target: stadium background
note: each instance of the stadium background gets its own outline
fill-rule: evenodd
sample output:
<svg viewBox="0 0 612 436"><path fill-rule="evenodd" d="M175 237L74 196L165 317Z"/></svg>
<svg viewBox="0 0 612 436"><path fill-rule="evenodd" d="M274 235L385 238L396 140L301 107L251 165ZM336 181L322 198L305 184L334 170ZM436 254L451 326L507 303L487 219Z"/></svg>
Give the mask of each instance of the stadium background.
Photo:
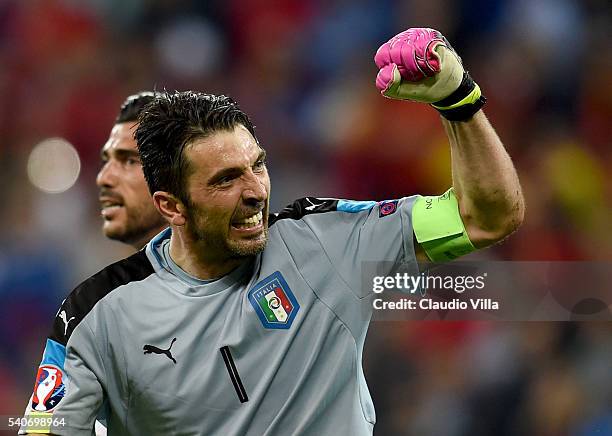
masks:
<svg viewBox="0 0 612 436"><path fill-rule="evenodd" d="M382 199L417 193L442 193L450 184L448 147L437 114L424 106L381 99L373 84L376 72L372 59L378 45L406 27L431 26L441 30L451 41L490 100L485 109L516 163L528 203L525 225L509 241L480 255L487 259L542 260L612 260L611 221L612 56L610 52L611 6L604 0L427 0L327 1L249 0L200 1L88 0L4 0L0 2L0 248L0 416L19 416L29 396L46 334L60 300L76 283L130 251L102 237L94 179L99 166L98 157L122 100L131 93L149 89L191 89L232 95L254 119L259 137L269 154L274 210L304 194L361 199ZM382 322L373 324L367 344L365 369L378 413L377 435L612 435L612 323L490 323ZM51 137L62 137L77 149L82 168L76 184L63 193L49 194L34 187L27 177L26 165L34 146Z"/></svg>

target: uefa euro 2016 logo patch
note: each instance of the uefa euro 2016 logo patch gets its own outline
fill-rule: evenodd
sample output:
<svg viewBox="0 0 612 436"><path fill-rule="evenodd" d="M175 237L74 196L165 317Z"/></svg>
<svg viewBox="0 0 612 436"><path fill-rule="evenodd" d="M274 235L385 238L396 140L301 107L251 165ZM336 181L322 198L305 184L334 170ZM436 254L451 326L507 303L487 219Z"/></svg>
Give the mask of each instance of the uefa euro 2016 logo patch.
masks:
<svg viewBox="0 0 612 436"><path fill-rule="evenodd" d="M398 203L398 200L393 200L389 201L386 201L380 202L379 214L379 218L381 218L392 214L396 212Z"/></svg>
<svg viewBox="0 0 612 436"><path fill-rule="evenodd" d="M32 398L31 408L36 411L44 412L48 412L54 409L60 401L65 396L65 387L62 378L62 371L57 367L53 365L41 365L38 370L36 381Z"/></svg>
<svg viewBox="0 0 612 436"><path fill-rule="evenodd" d="M299 305L287 283L280 272L277 271L259 282L249 291L248 298L250 302L265 328L272 329L289 329L299 310Z"/></svg>

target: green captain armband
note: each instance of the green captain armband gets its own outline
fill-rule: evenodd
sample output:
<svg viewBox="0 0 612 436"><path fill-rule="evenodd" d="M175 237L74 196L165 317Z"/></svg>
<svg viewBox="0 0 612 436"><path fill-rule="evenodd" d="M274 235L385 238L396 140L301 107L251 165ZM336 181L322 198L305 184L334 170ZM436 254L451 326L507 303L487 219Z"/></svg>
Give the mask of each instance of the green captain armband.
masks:
<svg viewBox="0 0 612 436"><path fill-rule="evenodd" d="M469 239L460 215L457 199L452 188L440 196L430 196L420 197L415 201L412 211L412 222L415 236L417 241L423 248L430 260L437 262L449 261L477 250Z"/></svg>

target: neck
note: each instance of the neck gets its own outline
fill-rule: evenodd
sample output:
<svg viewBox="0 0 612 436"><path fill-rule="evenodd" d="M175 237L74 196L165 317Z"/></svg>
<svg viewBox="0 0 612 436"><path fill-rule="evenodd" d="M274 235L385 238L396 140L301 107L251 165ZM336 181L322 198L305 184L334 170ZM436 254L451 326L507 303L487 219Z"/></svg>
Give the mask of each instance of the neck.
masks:
<svg viewBox="0 0 612 436"><path fill-rule="evenodd" d="M167 227L167 223L161 226L153 229L148 232L132 243L130 245L137 251L141 250L151 239Z"/></svg>
<svg viewBox="0 0 612 436"><path fill-rule="evenodd" d="M170 255L173 261L182 269L189 274L197 278L204 280L216 279L226 275L245 262L248 258L234 258L215 255L211 256L211 250L207 248L204 242L200 241L195 241L188 237L183 230L173 226L170 242Z"/></svg>

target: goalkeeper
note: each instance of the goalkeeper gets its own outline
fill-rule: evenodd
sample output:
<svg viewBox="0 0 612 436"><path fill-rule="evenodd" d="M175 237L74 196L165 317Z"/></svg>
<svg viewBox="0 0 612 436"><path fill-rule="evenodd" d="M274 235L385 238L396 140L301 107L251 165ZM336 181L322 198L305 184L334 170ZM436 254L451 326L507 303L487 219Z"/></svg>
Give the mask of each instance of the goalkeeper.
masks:
<svg viewBox="0 0 612 436"><path fill-rule="evenodd" d="M403 262L417 274L416 257L447 261L500 240L517 228L523 217L523 202L518 180L510 159L481 110L484 98L444 38L432 29L410 29L383 45L376 55L379 87L384 96L430 103L442 114L453 150L453 188L440 197L410 197L378 203L307 197L296 201L278 214L269 214L270 182L264 156L249 117L229 97L190 92L158 93L140 116L136 135L143 171L156 207L171 227L154 237L141 252L112 265L79 285L63 303L48 342L53 361L39 369L31 409L54 416L52 428L22 429L22 433L38 431L64 435L91 435L96 415L104 403L108 405L108 434L258 435L372 435L375 415L360 361L369 322L371 289L364 289L358 272L365 260Z"/></svg>

